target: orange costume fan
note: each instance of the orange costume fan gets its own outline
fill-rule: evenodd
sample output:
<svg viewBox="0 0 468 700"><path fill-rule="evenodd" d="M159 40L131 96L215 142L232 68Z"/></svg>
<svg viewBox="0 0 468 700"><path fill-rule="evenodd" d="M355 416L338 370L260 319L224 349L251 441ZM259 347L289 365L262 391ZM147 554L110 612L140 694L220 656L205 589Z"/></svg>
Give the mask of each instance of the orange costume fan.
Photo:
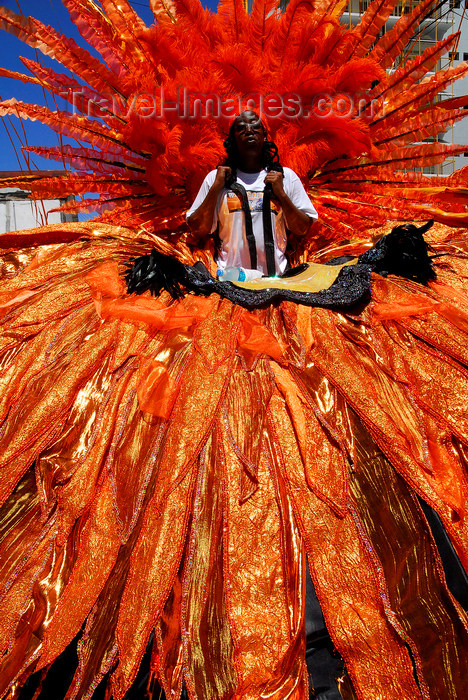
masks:
<svg viewBox="0 0 468 700"><path fill-rule="evenodd" d="M98 192L98 199L68 202L64 209L98 208L99 217L90 223L54 225L0 236L5 279L0 294L2 316L0 622L2 698L16 699L33 671L46 676L51 664L78 638L78 665L66 698L85 700L103 682L108 698L124 700L150 643L152 676L168 698L180 698L184 682L190 699L305 700L308 696L305 656L304 609L306 558L329 633L347 668L338 682L343 700L460 700L466 691L467 619L449 589L420 498L437 512L464 568L468 567L467 493L468 439L468 265L465 172L433 179L403 169L436 163L467 146L415 145L463 116L466 97L436 102L437 92L468 71L467 65L429 73L458 39L453 35L387 73L435 3L425 0L381 36L394 2L374 0L353 30L338 23L345 3L292 1L283 15L274 3L257 0L249 16L237 0L226 0L213 15L194 0L151 3L156 23L148 28L125 0L63 0L81 32L103 61L41 22L2 9L1 26L63 64L74 78L25 58L30 74L13 76L68 96L77 110L72 114L9 100L0 104L1 113L42 120L60 133L88 144L32 151L72 163L73 172L38 180L32 173L3 184L28 187L36 198ZM245 93L296 95L301 105L315 105L326 91L333 106L343 94L354 98L351 113L265 115L268 128L285 161L307 185L320 218L307 236L292 238L292 263L309 262L304 278L247 282L228 287L249 295L291 284L297 294L329 296L342 279L370 279L370 295L351 305L310 305L282 297L259 308L229 299L222 284L203 297L184 286L155 295L127 293L125 278L129 259L170 255L181 274L215 286L212 251L198 245L182 223L206 173L224 158L223 140L232 117L222 114L190 119L194 94L204 91L237 99ZM369 265L371 242L387 231L384 223L436 220L427 235L436 279L422 282ZM183 85L190 117L165 109L166 103L179 100ZM153 94L156 108L148 115L137 97ZM321 264L345 256L338 266Z"/></svg>

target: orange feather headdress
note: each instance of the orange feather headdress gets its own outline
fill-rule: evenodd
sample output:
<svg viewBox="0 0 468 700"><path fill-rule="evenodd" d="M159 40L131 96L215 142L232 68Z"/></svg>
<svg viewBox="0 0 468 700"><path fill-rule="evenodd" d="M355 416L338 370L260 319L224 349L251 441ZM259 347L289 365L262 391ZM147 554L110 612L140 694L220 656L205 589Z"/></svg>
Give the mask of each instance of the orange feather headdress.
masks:
<svg viewBox="0 0 468 700"><path fill-rule="evenodd" d="M79 145L60 148L28 148L35 153L70 164L72 171L40 179L32 174L2 183L27 187L34 198L79 196L62 207L69 212L96 210L100 222L115 222L164 235L179 228L206 172L218 165L224 155L223 140L233 116L250 103L260 110L285 164L295 170L307 186L321 218L313 235L329 241L346 240L386 221L434 219L455 224L468 225L468 217L459 173L452 177L429 178L407 170L440 163L467 148L422 140L433 137L466 115L465 98L436 101L439 91L468 72L468 63L431 73L443 54L457 45L458 33L440 41L416 58L400 58L422 19L434 7L434 0L424 0L409 14L403 15L389 32L380 34L395 5L394 0L374 0L353 29L339 23L345 4L334 0L291 0L285 12L280 12L278 0L255 0L251 14L246 13L241 0L222 0L215 15L195 0L152 0L155 23L148 28L126 0L103 0L101 9L91 0L63 0L84 39L101 55L102 61L50 27L3 8L0 26L59 62L75 77L59 73L30 60L23 59L32 76L16 74L19 79L37 83L53 93L67 96L71 110L60 112L10 99L0 103L0 113L39 120L56 131L77 140ZM87 193L99 194L97 198L86 198ZM315 241L304 242L310 251Z"/></svg>

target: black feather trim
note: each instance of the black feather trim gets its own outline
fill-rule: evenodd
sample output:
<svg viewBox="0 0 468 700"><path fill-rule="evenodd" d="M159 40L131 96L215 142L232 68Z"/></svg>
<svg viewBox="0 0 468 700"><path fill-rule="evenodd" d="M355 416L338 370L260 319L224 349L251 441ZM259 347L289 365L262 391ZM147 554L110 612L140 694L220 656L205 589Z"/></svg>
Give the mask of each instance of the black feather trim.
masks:
<svg viewBox="0 0 468 700"><path fill-rule="evenodd" d="M156 296L165 288L175 300L187 293L206 296L215 293L239 305L249 309L264 307L276 301L290 301L301 304L339 310L349 309L370 300L370 283L372 270L382 275L395 274L424 283L436 277L423 235L434 222L429 222L419 229L413 225L398 226L371 249L359 256L357 264L343 267L332 285L327 289L314 293L301 292L290 289L271 288L259 290L246 289L229 282L220 282L213 277L203 263L199 262L192 266L185 265L176 259L153 250L150 254L128 261L129 271L125 274L128 293L140 294L149 291Z"/></svg>
<svg viewBox="0 0 468 700"><path fill-rule="evenodd" d="M412 224L408 224L396 227L387 235L378 241L374 247L359 256L359 263L369 265L373 271L384 276L392 274L414 280L425 285L428 280L437 278L428 253L428 247L422 235L435 223L431 220L419 228Z"/></svg>
<svg viewBox="0 0 468 700"><path fill-rule="evenodd" d="M127 284L128 293L142 294L149 290L153 295L159 295L163 289L167 290L174 299L182 298L186 292L188 283L186 266L175 258L163 254L153 249L151 254L129 260L127 264L129 268L125 276Z"/></svg>
<svg viewBox="0 0 468 700"><path fill-rule="evenodd" d="M252 290L241 288L230 282L220 282L213 277L203 263L199 262L192 266L185 265L171 257L153 250L151 254L129 261L129 269L126 274L127 292L141 294L147 291L157 295L165 288L175 300L187 293L206 296L215 293L247 309L264 307L276 301L291 301L306 305L340 309L349 308L367 300L370 296L370 268L366 265L355 265L343 268L330 288L316 293L297 292L291 289L281 289L271 288L259 290Z"/></svg>

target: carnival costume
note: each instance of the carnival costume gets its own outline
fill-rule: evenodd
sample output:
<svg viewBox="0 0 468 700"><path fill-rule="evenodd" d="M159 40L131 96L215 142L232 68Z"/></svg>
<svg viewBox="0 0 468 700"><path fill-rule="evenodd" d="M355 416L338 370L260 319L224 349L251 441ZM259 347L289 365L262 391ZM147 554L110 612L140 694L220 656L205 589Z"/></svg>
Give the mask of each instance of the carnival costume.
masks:
<svg viewBox="0 0 468 700"><path fill-rule="evenodd" d="M115 700L123 700L151 639L151 670L169 698L180 698L183 681L191 699L299 700L307 697L304 622L306 556L331 639L347 665L339 686L343 698L374 700L459 699L465 696L467 616L449 591L419 497L438 513L465 569L468 565L466 500L468 453L468 268L465 172L430 179L401 169L439 163L468 147L416 142L432 137L465 114L466 97L435 101L440 90L468 71L466 63L431 74L443 54L457 44L455 34L416 57L395 62L434 3L424 0L381 36L395 2L374 0L354 29L339 24L344 2L292 0L282 15L274 2L256 0L250 16L237 0L224 1L213 15L194 0L151 1L156 23L148 28L125 0L63 0L84 38L101 54L103 61L38 21L2 9L1 26L63 64L76 78L25 58L31 76L0 72L69 96L76 113L60 112L11 100L1 103L1 113L42 120L60 133L90 145L30 150L72 164L75 171L40 180L33 172L3 184L27 187L35 198L99 192L98 199L68 202L63 209L97 208L100 216L92 222L55 225L0 236L4 277L0 298L3 312L1 419L1 693L15 699L30 673L47 669L78 635L78 666L67 698L89 698L102 680ZM296 277L232 283L217 280L212 250L195 245L182 221L205 175L224 158L223 140L232 117L184 118L160 104L180 101L180 86L186 86L189 117L196 93L298 95L305 106L326 91L336 108L341 95L356 97L350 114L271 115L264 120L285 161L307 185L320 218L307 238L292 240L291 264L309 263ZM382 239L394 224L437 221L424 235L430 246L428 258L420 230L402 228ZM148 117L141 94L154 95L156 112ZM386 109L372 113L373 99Z"/></svg>

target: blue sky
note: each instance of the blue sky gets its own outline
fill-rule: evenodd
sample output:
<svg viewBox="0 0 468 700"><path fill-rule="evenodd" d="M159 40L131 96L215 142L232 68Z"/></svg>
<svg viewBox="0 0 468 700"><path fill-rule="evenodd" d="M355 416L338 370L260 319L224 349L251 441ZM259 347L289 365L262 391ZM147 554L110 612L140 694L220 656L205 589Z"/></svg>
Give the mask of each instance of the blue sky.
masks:
<svg viewBox="0 0 468 700"><path fill-rule="evenodd" d="M19 0L19 4L13 0L3 0L2 4L13 11L33 16L86 46L87 45L71 21L67 11L59 0ZM21 150L21 143L24 143L25 137L21 123L17 118L13 117L0 123L0 171L17 170L26 166ZM0 65L11 70L26 73L28 72L18 58L22 56L35 60L36 55L34 50L7 32L0 30ZM50 98L46 99L41 88L7 78L0 77L0 97L4 100L15 96L18 100L39 104L46 104L53 109L53 103ZM27 119L24 123L28 145L58 145L58 138L49 128ZM148 0L130 0L131 4L148 25L152 22L152 16ZM34 156L34 162L38 168L59 168L60 164ZM217 3L213 0L204 0L205 6L215 9ZM51 61L51 65L59 66L55 61ZM18 155L12 145L12 139ZM15 135L15 129L19 136Z"/></svg>

